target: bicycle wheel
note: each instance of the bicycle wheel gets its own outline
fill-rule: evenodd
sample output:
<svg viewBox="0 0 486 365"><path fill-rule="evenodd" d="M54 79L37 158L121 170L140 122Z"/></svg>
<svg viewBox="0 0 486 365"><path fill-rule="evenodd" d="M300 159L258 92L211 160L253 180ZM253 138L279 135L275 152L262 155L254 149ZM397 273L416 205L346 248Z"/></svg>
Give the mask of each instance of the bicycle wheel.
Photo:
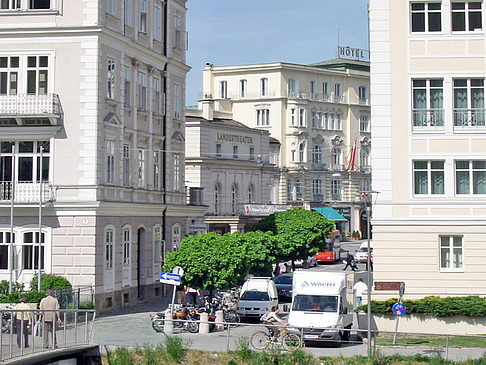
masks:
<svg viewBox="0 0 486 365"><path fill-rule="evenodd" d="M286 333L282 338L282 346L288 351L294 351L300 348L301 346L301 340L299 336L295 334L290 334Z"/></svg>
<svg viewBox="0 0 486 365"><path fill-rule="evenodd" d="M270 338L268 334L262 331L258 331L254 333L253 333L250 338L250 343L252 347L258 350L262 350L266 348L269 344L270 342Z"/></svg>

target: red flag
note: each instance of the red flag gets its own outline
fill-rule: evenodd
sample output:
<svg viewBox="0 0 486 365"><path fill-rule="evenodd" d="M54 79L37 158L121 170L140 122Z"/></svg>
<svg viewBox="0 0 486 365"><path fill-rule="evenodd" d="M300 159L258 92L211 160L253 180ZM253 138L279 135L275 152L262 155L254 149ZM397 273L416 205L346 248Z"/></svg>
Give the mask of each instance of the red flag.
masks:
<svg viewBox="0 0 486 365"><path fill-rule="evenodd" d="M355 140L352 147L350 156L347 168L346 167L346 171L354 171L355 169L355 161L357 146L357 140Z"/></svg>

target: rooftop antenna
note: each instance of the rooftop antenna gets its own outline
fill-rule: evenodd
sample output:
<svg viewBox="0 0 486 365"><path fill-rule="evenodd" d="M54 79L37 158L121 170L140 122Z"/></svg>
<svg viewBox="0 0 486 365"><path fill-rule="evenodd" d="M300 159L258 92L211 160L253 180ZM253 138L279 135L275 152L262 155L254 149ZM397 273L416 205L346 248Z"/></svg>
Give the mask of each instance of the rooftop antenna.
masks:
<svg viewBox="0 0 486 365"><path fill-rule="evenodd" d="M337 58L340 58L339 55L340 38L340 32L338 27L337 32Z"/></svg>

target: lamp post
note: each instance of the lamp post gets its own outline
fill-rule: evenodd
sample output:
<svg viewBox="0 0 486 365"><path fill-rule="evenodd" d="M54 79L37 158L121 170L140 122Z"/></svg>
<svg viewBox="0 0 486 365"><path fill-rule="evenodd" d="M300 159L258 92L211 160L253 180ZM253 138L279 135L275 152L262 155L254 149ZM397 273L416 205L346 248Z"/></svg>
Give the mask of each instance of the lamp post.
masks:
<svg viewBox="0 0 486 365"><path fill-rule="evenodd" d="M41 255L42 251L42 215L43 181L43 153L44 147L40 145L40 156L39 163L40 161L39 174L39 223L38 227L39 231L38 244L38 291L41 292L41 277L42 271L41 267L42 259Z"/></svg>

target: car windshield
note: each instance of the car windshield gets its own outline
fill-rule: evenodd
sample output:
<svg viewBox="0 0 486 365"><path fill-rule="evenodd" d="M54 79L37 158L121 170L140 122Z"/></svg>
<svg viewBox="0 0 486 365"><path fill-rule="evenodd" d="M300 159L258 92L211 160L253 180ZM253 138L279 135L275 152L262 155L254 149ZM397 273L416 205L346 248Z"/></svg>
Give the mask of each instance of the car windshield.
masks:
<svg viewBox="0 0 486 365"><path fill-rule="evenodd" d="M294 299L292 307L292 310L299 311L325 312L337 312L338 304L338 297L336 296L305 295L297 295Z"/></svg>
<svg viewBox="0 0 486 365"><path fill-rule="evenodd" d="M275 278L275 283L278 284L292 284L293 278L293 276L291 275L280 275Z"/></svg>
<svg viewBox="0 0 486 365"><path fill-rule="evenodd" d="M241 298L241 300L262 301L269 301L269 296L267 292L253 291L247 291L245 292L244 292Z"/></svg>
<svg viewBox="0 0 486 365"><path fill-rule="evenodd" d="M359 249L359 252L365 252L366 254L367 250L367 247L363 247Z"/></svg>

